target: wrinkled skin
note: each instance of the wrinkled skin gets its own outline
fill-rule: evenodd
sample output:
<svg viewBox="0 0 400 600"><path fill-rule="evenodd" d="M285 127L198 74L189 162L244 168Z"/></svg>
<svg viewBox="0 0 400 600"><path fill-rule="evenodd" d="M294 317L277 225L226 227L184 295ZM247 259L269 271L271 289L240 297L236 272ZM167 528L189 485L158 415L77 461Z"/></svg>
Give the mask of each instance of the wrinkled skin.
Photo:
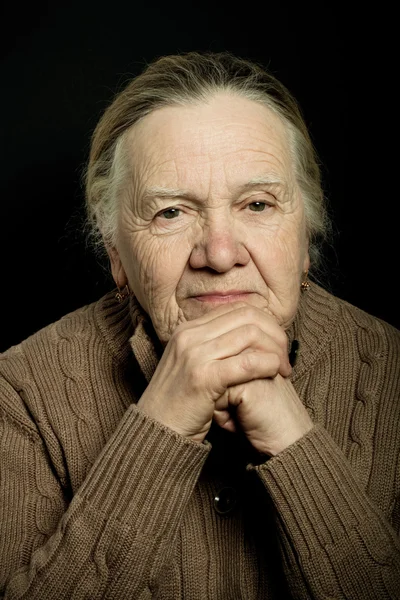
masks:
<svg viewBox="0 0 400 600"><path fill-rule="evenodd" d="M280 119L264 106L231 94L219 93L206 103L158 109L134 126L126 140L132 159L132 177L121 200L116 248L109 248L113 277L121 288L127 283L150 318L165 350L155 374L139 403L141 409L180 434L199 442L203 440L214 418L220 426L232 431L241 427L254 447L262 453L276 454L305 434L313 425L288 378L287 339L284 331L294 319L299 299L302 272L309 267L303 200L295 178L285 129Z"/></svg>

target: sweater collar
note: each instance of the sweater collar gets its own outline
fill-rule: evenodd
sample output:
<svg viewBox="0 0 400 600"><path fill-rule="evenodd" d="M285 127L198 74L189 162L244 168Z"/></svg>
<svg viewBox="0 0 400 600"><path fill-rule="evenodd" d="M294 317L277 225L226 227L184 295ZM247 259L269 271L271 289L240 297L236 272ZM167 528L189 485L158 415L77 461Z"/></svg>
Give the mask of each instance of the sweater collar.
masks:
<svg viewBox="0 0 400 600"><path fill-rule="evenodd" d="M291 377L292 382L299 379L316 361L327 347L335 333L340 315L340 301L315 283L310 282L310 288L301 294L299 305L295 318L287 332L289 345L296 339L299 343L299 353Z"/></svg>
<svg viewBox="0 0 400 600"><path fill-rule="evenodd" d="M111 355L122 367L126 367L131 359L133 353L145 378L149 382L154 373L162 353L159 342L149 319L133 295L119 303L115 297L116 289L102 297L95 305L95 317L96 325L106 344Z"/></svg>
<svg viewBox="0 0 400 600"><path fill-rule="evenodd" d="M107 294L96 303L96 317L97 327L105 340L111 353L117 361L126 365L129 361L133 352L148 383L153 375L162 353L162 348L149 319L133 296L119 304L115 299L115 291ZM291 378L293 382L301 377L314 363L324 350L334 335L340 311L340 303L336 298L311 281L310 288L301 295L297 312L294 320L287 331L289 349L295 338L299 343L299 350Z"/></svg>

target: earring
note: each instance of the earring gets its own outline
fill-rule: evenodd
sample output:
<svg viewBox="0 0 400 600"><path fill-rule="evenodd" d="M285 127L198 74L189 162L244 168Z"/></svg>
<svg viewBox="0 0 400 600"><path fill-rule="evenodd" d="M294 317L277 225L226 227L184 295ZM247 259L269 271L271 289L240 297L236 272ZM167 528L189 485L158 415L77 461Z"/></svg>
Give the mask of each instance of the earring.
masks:
<svg viewBox="0 0 400 600"><path fill-rule="evenodd" d="M308 270L306 270L303 274L303 280L301 283L301 292L305 292L306 291L310 288L310 284L307 279L308 279Z"/></svg>
<svg viewBox="0 0 400 600"><path fill-rule="evenodd" d="M118 287L118 291L115 295L115 299L119 302L117 303L121 303L130 295L130 291L128 285L125 285L124 289L121 292L121 289L117 286Z"/></svg>

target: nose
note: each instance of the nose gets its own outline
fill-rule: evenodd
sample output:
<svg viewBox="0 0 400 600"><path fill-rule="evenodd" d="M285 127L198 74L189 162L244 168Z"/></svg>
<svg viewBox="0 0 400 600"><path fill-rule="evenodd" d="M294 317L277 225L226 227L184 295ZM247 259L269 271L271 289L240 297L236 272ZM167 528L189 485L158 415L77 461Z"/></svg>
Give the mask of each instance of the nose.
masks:
<svg viewBox="0 0 400 600"><path fill-rule="evenodd" d="M207 268L211 269L219 273L227 272L235 266L244 266L249 262L250 256L246 248L239 232L239 227L232 219L226 218L214 218L213 220L209 220L203 225L199 241L195 242L189 261L191 267L196 269Z"/></svg>

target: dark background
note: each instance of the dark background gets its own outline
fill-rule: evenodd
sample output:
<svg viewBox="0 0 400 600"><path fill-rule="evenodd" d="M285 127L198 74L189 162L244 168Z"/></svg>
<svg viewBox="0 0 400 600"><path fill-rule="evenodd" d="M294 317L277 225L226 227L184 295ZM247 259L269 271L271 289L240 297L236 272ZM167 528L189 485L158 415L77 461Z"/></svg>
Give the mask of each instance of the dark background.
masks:
<svg viewBox="0 0 400 600"><path fill-rule="evenodd" d="M322 4L317 7L241 3L236 6L201 3L189 5L111 2L15 4L1 11L1 193L0 232L2 276L0 350L4 350L69 311L94 300L114 286L86 246L81 230L83 196L81 174L88 153L90 136L101 113L129 77L139 73L146 63L161 55L192 50L230 51L263 64L285 83L299 100L323 165L324 185L335 226L334 249L326 249L326 283L335 294L400 328L397 306L397 198L398 150L394 141L397 108L396 16L380 4L369 11Z"/></svg>

